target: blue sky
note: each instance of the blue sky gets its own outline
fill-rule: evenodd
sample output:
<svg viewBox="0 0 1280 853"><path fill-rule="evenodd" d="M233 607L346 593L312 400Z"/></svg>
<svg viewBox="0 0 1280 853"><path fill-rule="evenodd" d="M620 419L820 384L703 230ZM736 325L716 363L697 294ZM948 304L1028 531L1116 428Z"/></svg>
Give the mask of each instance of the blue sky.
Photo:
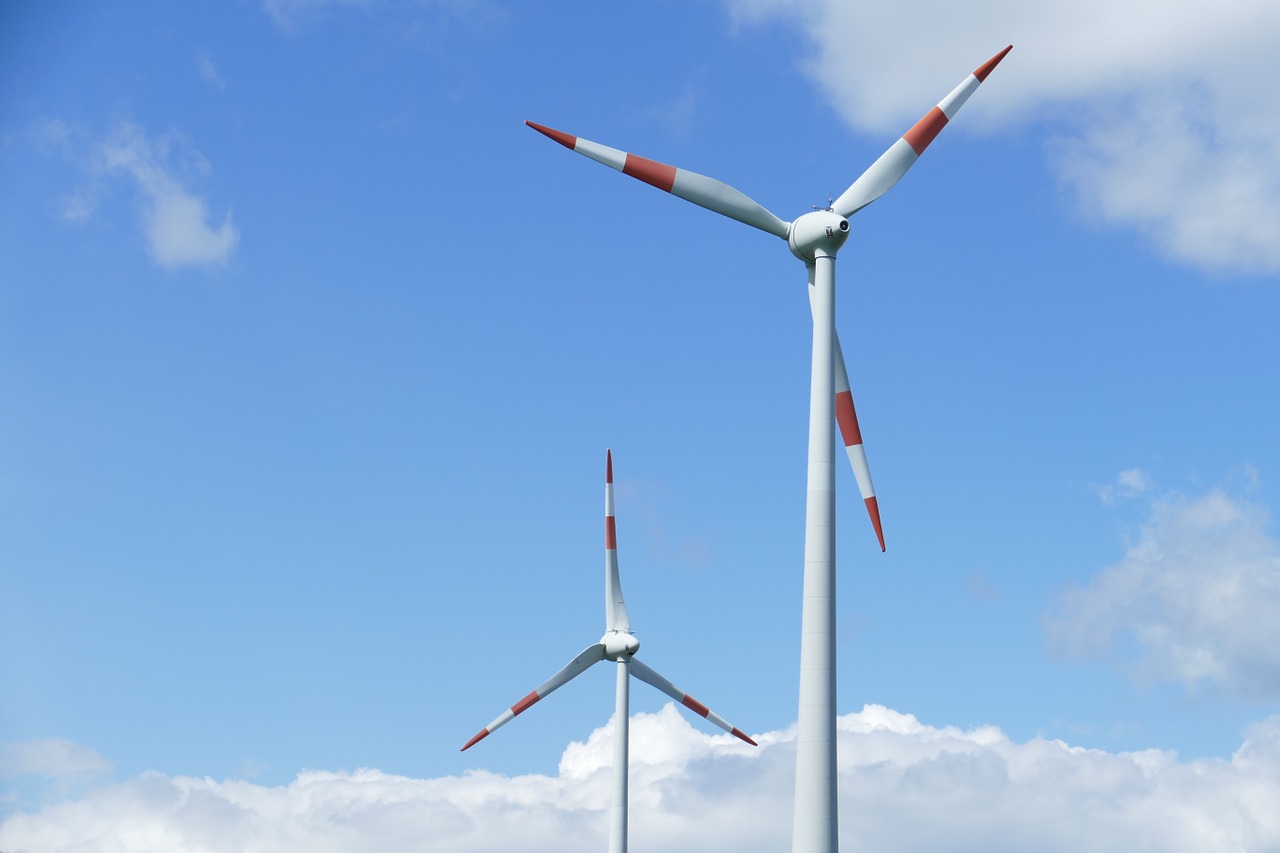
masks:
<svg viewBox="0 0 1280 853"><path fill-rule="evenodd" d="M849 723L847 792L862 790L876 732L898 736L883 765L916 769L920 742L1012 766L1054 743L1063 761L1135 762L1193 801L1173 780L1239 771L1242 789L1280 774L1280 698L1275 368L1280 364L1280 157L1274 45L1280 14L1261 0L1218 9L992 1L962 10L929 0L887 6L778 0L554 6L481 0L7 4L0 18L0 666L0 848L45 849L110 835L125 849L152 849L97 816L138 786L206 784L268 797L309 782L377 775L370 803L401 802L404 789L439 791L467 819L440 842L453 850L496 850L507 841L464 802L475 785L501 800L517 778L547 787L549 808L564 808L583 754L606 756L613 673L593 670L465 755L461 743L601 634L604 449L614 449L621 575L644 660L762 742L760 789L790 793L786 748L795 718L810 325L802 268L780 242L576 157L523 126L525 118L722 179L789 220L836 195L959 80L1009 42L1015 48L897 188L856 216L839 264L837 319L882 509L888 552L879 554L848 469L838 470L840 708ZM700 793L711 788L693 769L722 742L643 685L631 694L657 767ZM966 836L987 850L1028 812L1008 806ZM372 820L348 849L403 849ZM169 849L194 849L198 832L171 815ZM1071 828L1074 804L1051 777L1041 780ZM608 821L587 808L581 844L590 849ZM851 799L842 825L879 838ZM903 801L947 814L926 784ZM1252 824L1256 845L1280 843L1275 821ZM1143 815L1183 802L1152 794ZM990 796L976 771L961 788ZM889 833L883 849L917 849Z"/></svg>

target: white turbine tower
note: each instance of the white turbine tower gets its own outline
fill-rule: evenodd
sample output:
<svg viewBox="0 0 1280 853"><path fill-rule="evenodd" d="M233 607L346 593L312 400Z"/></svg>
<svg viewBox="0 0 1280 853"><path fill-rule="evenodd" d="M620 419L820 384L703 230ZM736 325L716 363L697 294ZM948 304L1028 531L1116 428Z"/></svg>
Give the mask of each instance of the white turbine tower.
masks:
<svg viewBox="0 0 1280 853"><path fill-rule="evenodd" d="M835 258L849 233L848 219L892 188L1009 51L1010 45L979 67L898 140L828 207L785 222L739 191L717 180L529 122L525 124L572 150L686 200L786 240L792 253L806 265L814 324L812 353L801 659L793 845L793 853L834 853L838 848L835 721L836 717L835 570L833 417L838 422L859 487L882 550L884 546L880 518L839 343L834 328Z"/></svg>
<svg viewBox="0 0 1280 853"><path fill-rule="evenodd" d="M632 675L651 685L727 732L754 746L756 742L636 658L639 641L633 636L620 582L617 554L611 451L607 451L605 497L605 633L599 642L586 648L551 678L508 709L468 741L461 749L466 750L555 690L603 659L617 662L616 707L614 721L614 771L608 853L626 853L627 842L629 679Z"/></svg>

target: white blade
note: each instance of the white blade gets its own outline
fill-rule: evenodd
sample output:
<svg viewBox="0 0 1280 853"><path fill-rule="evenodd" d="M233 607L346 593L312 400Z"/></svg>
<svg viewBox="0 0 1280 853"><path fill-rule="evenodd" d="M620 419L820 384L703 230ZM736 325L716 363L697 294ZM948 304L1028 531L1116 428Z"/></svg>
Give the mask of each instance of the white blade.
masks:
<svg viewBox="0 0 1280 853"><path fill-rule="evenodd" d="M777 236L786 239L790 225L738 190L715 179L612 148L528 121L527 125L553 140L581 154L644 182L703 207Z"/></svg>
<svg viewBox="0 0 1280 853"><path fill-rule="evenodd" d="M1011 49L1010 45L972 73L879 158L833 203L832 209L844 216L850 216L877 199L893 187L910 168L942 129Z"/></svg>
<svg viewBox="0 0 1280 853"><path fill-rule="evenodd" d="M462 748L463 752L558 688L574 678L596 663L604 659L605 645L598 643L587 648L547 681L526 696L498 717L473 737Z"/></svg>
<svg viewBox="0 0 1280 853"><path fill-rule="evenodd" d="M710 710L691 696L678 688L655 671L634 657L630 659L631 674L661 691L683 705L729 733L754 746L757 743L744 733Z"/></svg>
<svg viewBox="0 0 1280 853"><path fill-rule="evenodd" d="M623 633L630 633L630 622L621 587L617 553L616 526L614 511L614 493L611 450L607 450L607 462L605 492L605 566L606 570L605 599L606 631L615 631Z"/></svg>

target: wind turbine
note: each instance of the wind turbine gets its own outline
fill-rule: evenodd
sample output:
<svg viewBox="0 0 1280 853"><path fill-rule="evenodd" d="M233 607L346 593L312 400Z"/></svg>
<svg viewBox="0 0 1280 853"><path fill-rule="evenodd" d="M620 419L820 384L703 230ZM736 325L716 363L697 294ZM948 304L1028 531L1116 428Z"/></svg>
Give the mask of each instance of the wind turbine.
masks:
<svg viewBox="0 0 1280 853"><path fill-rule="evenodd" d="M576 152L693 203L786 240L792 253L806 265L813 324L800 686L793 838L793 853L834 853L838 849L835 720L836 716L835 565L833 417L838 421L852 467L880 546L885 549L880 517L834 322L835 260L849 233L849 218L892 188L1009 51L1011 44L980 66L879 157L826 209L805 214L787 223L738 190L719 181L530 122L525 124Z"/></svg>
<svg viewBox="0 0 1280 853"><path fill-rule="evenodd" d="M614 771L608 853L626 853L627 842L629 679L632 675L651 685L719 727L754 746L756 742L634 656L641 644L631 633L631 626L621 587L617 554L613 477L611 451L607 451L605 496L605 633L600 641L586 648L557 673L504 712L469 740L461 749L466 750L596 663L609 659L617 664L616 705L614 720Z"/></svg>

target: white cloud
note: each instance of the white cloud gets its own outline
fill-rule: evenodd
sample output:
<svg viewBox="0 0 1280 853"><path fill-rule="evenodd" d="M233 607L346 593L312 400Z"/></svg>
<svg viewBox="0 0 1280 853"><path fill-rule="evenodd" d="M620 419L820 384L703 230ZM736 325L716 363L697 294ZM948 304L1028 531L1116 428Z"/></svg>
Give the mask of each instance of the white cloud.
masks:
<svg viewBox="0 0 1280 853"><path fill-rule="evenodd" d="M96 147L92 162L93 171L100 174L123 172L134 180L141 199L141 222L152 259L165 268L225 264L241 237L228 212L220 225L212 225L205 201L186 187L182 177L207 175L209 164L180 137L167 135L151 138L135 125L123 122Z"/></svg>
<svg viewBox="0 0 1280 853"><path fill-rule="evenodd" d="M1232 758L1182 762L1169 752L1107 753L1040 738L1017 744L995 728L934 727L887 708L872 706L839 719L842 847L887 851L960 850L1004 851L1269 850L1280 844L1280 717L1255 724ZM558 774L510 777L478 770L459 777L417 779L369 770L350 772L305 771L283 786L146 774L37 811L8 815L0 824L0 850L95 849L109 851L366 851L443 850L459 853L518 850L596 853L605 846L611 735L605 727L565 751ZM633 722L631 841L634 849L673 851L778 851L790 844L795 730L758 735L761 746L753 750L727 735L709 736L694 728L672 705L655 714L637 714Z"/></svg>
<svg viewBox="0 0 1280 853"><path fill-rule="evenodd" d="M1016 48L965 110L965 126L990 128L1020 120L1047 119L1061 128L1050 161L1081 206L1082 214L1139 230L1171 258L1215 270L1275 272L1280 269L1280 88L1257 83L1279 77L1280 6L1268 0L1228 0L1213 4L1188 0L1140 0L1119 4L1098 0L1027 3L1020 0L989 0L976 6L932 0L906 0L890 4L854 4L836 0L725 0L741 22L781 18L797 21L818 49L805 69L847 122L863 131L898 135L975 66L1009 42Z"/></svg>
<svg viewBox="0 0 1280 853"><path fill-rule="evenodd" d="M1098 572L1086 586L1067 589L1045 622L1052 646L1070 656L1112 656L1141 679L1181 681L1191 689L1201 684L1255 698L1280 696L1280 660L1274 651L1280 647L1280 544L1268 534L1268 513L1261 507L1216 488L1200 498L1166 497L1156 501L1136 540L1121 561Z"/></svg>

